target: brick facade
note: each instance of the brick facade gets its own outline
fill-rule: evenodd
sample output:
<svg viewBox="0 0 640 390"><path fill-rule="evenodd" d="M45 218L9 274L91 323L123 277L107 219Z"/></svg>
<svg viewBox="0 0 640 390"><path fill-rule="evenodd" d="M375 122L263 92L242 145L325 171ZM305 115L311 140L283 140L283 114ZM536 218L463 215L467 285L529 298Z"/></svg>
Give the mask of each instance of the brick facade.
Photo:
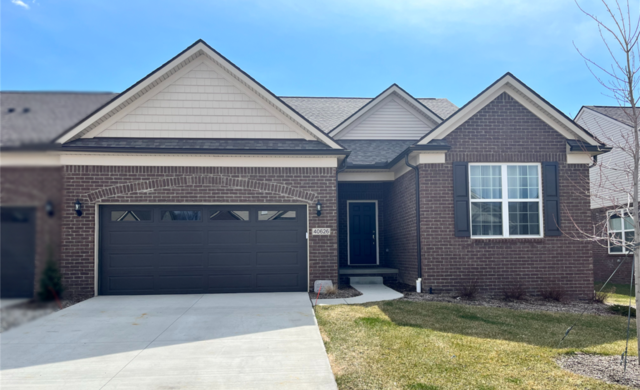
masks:
<svg viewBox="0 0 640 390"><path fill-rule="evenodd" d="M417 278L417 257L415 201L415 173L411 170L395 180L394 182L385 184L386 215L387 243L388 252L387 261L390 266L399 269L398 280L408 284L414 284Z"/></svg>
<svg viewBox="0 0 640 390"><path fill-rule="evenodd" d="M329 279L337 284L337 256L335 168L236 168L214 167L155 167L65 166L63 174L64 186L64 203L62 221L63 240L62 245L62 267L69 294L82 298L94 295L95 259L95 205L103 203L144 203L148 204L177 203L288 203L307 204L310 211L308 219L309 229L318 227L331 228L332 236L309 236L309 257L310 289L316 279ZM84 216L77 217L72 206L78 198L83 204ZM315 206L318 199L323 203L322 217L316 216Z"/></svg>
<svg viewBox="0 0 640 390"><path fill-rule="evenodd" d="M529 293L534 294L547 286L563 286L572 297L588 298L593 290L593 264L590 244L569 238L578 231L570 219L583 228L589 227L590 221L588 197L575 195L588 192L588 165L566 164L566 139L540 119L504 92L445 138L452 147L446 156L446 164L420 164L421 200L421 233L423 260L423 288L433 287L436 292L453 291L470 279L477 278L482 292L499 293L506 283L516 282L525 286ZM454 236L452 165L453 161L480 162L536 162L559 161L559 175L562 236L526 239L474 239Z"/></svg>
<svg viewBox="0 0 640 390"><path fill-rule="evenodd" d="M0 204L4 207L18 206L23 207L33 207L36 211L36 221L35 225L36 233L34 293L39 290L39 280L48 256L48 246L51 245L55 255L58 259L60 246L60 227L62 204L62 167L40 167L36 168L18 167L2 167L0 171ZM46 201L51 201L54 207L54 215L51 217L46 214L45 207Z"/></svg>
<svg viewBox="0 0 640 390"><path fill-rule="evenodd" d="M609 283L629 284L631 280L631 271L633 259L633 255L615 254L609 254L606 242L592 244L593 256L594 280L597 282L606 282L619 265L620 267L612 277ZM600 230L606 218L606 213L611 208L600 208L591 210L592 220L592 224ZM624 264L620 265L621 261Z"/></svg>

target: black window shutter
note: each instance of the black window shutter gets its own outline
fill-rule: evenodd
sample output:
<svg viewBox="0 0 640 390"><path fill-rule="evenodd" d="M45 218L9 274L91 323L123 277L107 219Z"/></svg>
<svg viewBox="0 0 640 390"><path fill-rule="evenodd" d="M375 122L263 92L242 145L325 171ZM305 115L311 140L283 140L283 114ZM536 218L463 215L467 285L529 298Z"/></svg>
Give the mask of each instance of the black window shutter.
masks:
<svg viewBox="0 0 640 390"><path fill-rule="evenodd" d="M453 177L454 209L454 215L455 237L470 237L470 214L468 168L468 162L453 162Z"/></svg>
<svg viewBox="0 0 640 390"><path fill-rule="evenodd" d="M546 236L562 236L560 216L559 191L559 179L558 162L542 162L543 187L544 191L543 194L545 233Z"/></svg>

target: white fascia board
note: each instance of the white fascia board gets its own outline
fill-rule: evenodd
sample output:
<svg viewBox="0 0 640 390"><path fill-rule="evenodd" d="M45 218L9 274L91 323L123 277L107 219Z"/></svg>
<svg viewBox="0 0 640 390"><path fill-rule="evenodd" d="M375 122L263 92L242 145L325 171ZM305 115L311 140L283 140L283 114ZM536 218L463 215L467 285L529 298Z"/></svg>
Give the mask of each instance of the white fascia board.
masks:
<svg viewBox="0 0 640 390"><path fill-rule="evenodd" d="M163 67L168 70L201 51L206 55L212 58L215 62L236 79L248 86L253 93L266 100L272 105L286 114L293 121L305 130L333 149L344 149L321 131L307 122L307 120L294 111L256 82L208 47L204 42L199 42ZM84 129L121 104L130 99L136 100L140 96L136 96L142 90L155 81L152 77L145 82L135 86L95 113L56 140L57 143L63 143L67 142Z"/></svg>
<svg viewBox="0 0 640 390"><path fill-rule="evenodd" d="M371 170L367 171L363 170L351 171L347 170L338 174L338 182L369 182L388 181L392 181L395 179L395 175L393 171L387 170Z"/></svg>
<svg viewBox="0 0 640 390"><path fill-rule="evenodd" d="M265 156L233 155L229 156L186 154L133 154L87 153L78 152L61 154L60 159L61 165L86 165L109 166L177 166L200 167L322 167L337 168L339 159L335 156Z"/></svg>
<svg viewBox="0 0 640 390"><path fill-rule="evenodd" d="M578 153L573 152L575 153L567 153L566 158L567 156L567 164L586 164L590 165L593 164L592 155L591 153L586 153L582 152Z"/></svg>
<svg viewBox="0 0 640 390"><path fill-rule="evenodd" d="M236 167L329 167L336 168L345 156L304 156L270 155L266 156L246 155L221 155L167 154L102 153L43 151L3 151L0 155L0 167L59 167L65 165L133 166L196 166L200 167L209 166Z"/></svg>
<svg viewBox="0 0 640 390"><path fill-rule="evenodd" d="M436 116L422 105L415 103L415 99L396 85L393 85L386 90L370 102L362 109L354 115L346 120L337 127L330 131L329 134L332 137L349 127L365 115L380 103L393 94L397 94L407 101L412 103L413 108L419 111L431 119L437 124L441 123L442 119Z"/></svg>
<svg viewBox="0 0 640 390"><path fill-rule="evenodd" d="M456 113L440 126L417 143L425 145L432 140L437 139L442 139L465 122L483 108L504 92L508 94L555 130L568 139L575 139L573 132L584 141L594 146L599 146L598 142L569 120L562 115L559 114L545 102L512 77L507 75L500 81L484 92L468 105Z"/></svg>
<svg viewBox="0 0 640 390"><path fill-rule="evenodd" d="M446 151L414 151L409 154L409 163L413 165L428 164L444 164L446 161L445 157L446 155ZM395 164L390 170L394 173L394 180L405 174L405 173L413 169L407 166L404 159L403 159Z"/></svg>
<svg viewBox="0 0 640 390"><path fill-rule="evenodd" d="M56 167L61 166L60 156L57 152L31 151L3 151L0 155L0 167Z"/></svg>

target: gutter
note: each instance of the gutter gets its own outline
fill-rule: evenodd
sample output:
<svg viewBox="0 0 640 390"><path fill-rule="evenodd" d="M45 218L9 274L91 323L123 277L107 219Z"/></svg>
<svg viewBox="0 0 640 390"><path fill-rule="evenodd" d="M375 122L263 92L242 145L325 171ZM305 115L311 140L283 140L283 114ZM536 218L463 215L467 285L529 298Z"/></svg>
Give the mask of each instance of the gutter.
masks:
<svg viewBox="0 0 640 390"><path fill-rule="evenodd" d="M68 152L118 153L134 153L157 154L206 154L219 155L231 154L274 155L327 155L348 156L351 152L347 150L325 149L210 149L188 148L124 148L110 147L106 148L102 147L60 147L54 150Z"/></svg>
<svg viewBox="0 0 640 390"><path fill-rule="evenodd" d="M409 167L413 169L415 173L416 207L416 229L417 251L417 256L418 270L416 284L416 292L421 293L422 273L421 241L420 226L420 188L419 173L419 169L417 165L412 165L409 161L409 153L405 153L405 164Z"/></svg>

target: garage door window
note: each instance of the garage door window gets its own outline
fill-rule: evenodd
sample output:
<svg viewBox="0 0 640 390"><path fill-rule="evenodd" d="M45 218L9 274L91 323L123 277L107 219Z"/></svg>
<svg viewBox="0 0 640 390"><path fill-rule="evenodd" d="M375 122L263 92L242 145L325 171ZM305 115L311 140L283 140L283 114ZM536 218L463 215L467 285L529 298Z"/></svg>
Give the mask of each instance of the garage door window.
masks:
<svg viewBox="0 0 640 390"><path fill-rule="evenodd" d="M161 221L201 221L201 210L176 210L178 211L163 210L161 213Z"/></svg>
<svg viewBox="0 0 640 390"><path fill-rule="evenodd" d="M249 221L249 211L229 210L222 210L216 209L210 211L209 219L212 221Z"/></svg>
<svg viewBox="0 0 640 390"><path fill-rule="evenodd" d="M121 211L111 211L111 221L118 222L129 222L152 221L152 214L150 210L123 210Z"/></svg>
<svg viewBox="0 0 640 390"><path fill-rule="evenodd" d="M269 210L267 211L259 211L258 216L258 221L274 221L278 220L285 221L291 221L296 220L296 211L288 210Z"/></svg>

